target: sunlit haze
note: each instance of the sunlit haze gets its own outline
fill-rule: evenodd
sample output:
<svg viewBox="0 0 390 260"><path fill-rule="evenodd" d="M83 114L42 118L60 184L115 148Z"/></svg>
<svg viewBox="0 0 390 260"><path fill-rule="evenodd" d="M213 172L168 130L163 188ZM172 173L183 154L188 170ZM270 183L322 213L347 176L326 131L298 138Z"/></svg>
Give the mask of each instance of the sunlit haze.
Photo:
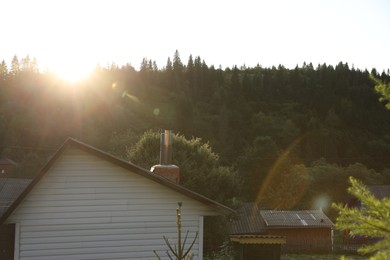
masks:
<svg viewBox="0 0 390 260"><path fill-rule="evenodd" d="M227 67L246 65L251 66L259 64L265 67L281 64L290 68L310 62L315 66L320 63L335 65L341 61L357 68L369 70L374 67L379 71L390 69L390 36L388 32L390 25L390 1L383 0L361 1L357 0L333 1L247 1L110 1L38 0L32 1L2 0L0 21L3 25L0 46L0 58L9 63L13 55L36 57L41 70L49 70L72 79L76 79L90 72L98 63L102 66L107 66L113 63L120 65L131 63L137 70L144 57L155 60L160 68L164 67L168 58L178 49L184 64L190 55L202 57L208 65Z"/></svg>

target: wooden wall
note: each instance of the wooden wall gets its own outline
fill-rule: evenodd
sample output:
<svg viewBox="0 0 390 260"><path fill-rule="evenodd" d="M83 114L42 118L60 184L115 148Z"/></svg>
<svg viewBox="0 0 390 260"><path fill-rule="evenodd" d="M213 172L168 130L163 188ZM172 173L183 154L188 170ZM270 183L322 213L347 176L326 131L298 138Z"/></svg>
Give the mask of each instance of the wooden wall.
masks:
<svg viewBox="0 0 390 260"><path fill-rule="evenodd" d="M282 245L282 252L326 252L332 250L332 233L331 228L281 228L277 229L268 230L268 234L273 235L277 235L286 236L286 244Z"/></svg>

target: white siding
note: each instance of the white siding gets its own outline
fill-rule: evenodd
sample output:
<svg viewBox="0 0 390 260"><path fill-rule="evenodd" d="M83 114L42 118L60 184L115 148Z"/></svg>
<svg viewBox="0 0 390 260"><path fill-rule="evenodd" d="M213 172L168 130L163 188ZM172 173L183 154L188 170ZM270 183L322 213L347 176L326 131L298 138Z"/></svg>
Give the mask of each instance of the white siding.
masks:
<svg viewBox="0 0 390 260"><path fill-rule="evenodd" d="M201 216L218 214L215 210L197 201L153 181L124 169L90 154L77 149L69 149L63 154L8 219L8 223L19 223L20 230L19 253L20 259L135 259L156 259L153 250L157 250L163 259L167 259L165 252L167 248L163 238L164 234L173 244L177 244L176 208L179 201L183 203L182 212L182 224L183 236L188 229L190 233L189 242L202 225L199 220ZM201 259L198 254L202 251L198 244L203 241L199 238L192 250L196 259Z"/></svg>

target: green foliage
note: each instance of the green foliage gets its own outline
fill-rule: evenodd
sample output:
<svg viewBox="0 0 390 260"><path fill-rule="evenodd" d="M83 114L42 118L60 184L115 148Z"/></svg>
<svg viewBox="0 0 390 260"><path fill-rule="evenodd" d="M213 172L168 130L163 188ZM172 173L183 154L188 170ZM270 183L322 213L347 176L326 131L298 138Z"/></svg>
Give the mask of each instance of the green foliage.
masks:
<svg viewBox="0 0 390 260"><path fill-rule="evenodd" d="M278 147L271 137L267 136L258 136L253 142L253 143L247 146L242 153L238 158L236 162L236 167L239 173L243 180L243 184L246 188L246 192L243 196L248 200L253 200L256 196L262 182L267 175L271 168L274 163L278 157L279 153Z"/></svg>
<svg viewBox="0 0 390 260"><path fill-rule="evenodd" d="M386 108L390 110L390 83L385 83L378 79L372 74L370 74L370 78L376 83L375 88L375 89L381 96L379 99L379 101L384 102L386 107Z"/></svg>
<svg viewBox="0 0 390 260"><path fill-rule="evenodd" d="M127 160L135 164L145 168L150 169L154 165L158 164L159 160L160 142L159 143L160 137L158 131L147 130L144 134L140 136L139 140L129 149L125 151L127 153L120 155Z"/></svg>
<svg viewBox="0 0 390 260"><path fill-rule="evenodd" d="M264 207L271 209L287 210L293 208L303 197L307 189L308 184L308 180L305 167L301 164L296 164L294 165L283 157L280 158L274 166L262 185L256 198L257 202Z"/></svg>
<svg viewBox="0 0 390 260"><path fill-rule="evenodd" d="M139 137L131 130L129 129L124 132L114 132L111 136L108 147L108 151L112 154L119 157L123 157L132 146L137 142Z"/></svg>
<svg viewBox="0 0 390 260"><path fill-rule="evenodd" d="M314 254L310 255L306 254L284 254L281 256L281 260L367 260L367 258L359 255L347 256L335 254Z"/></svg>
<svg viewBox="0 0 390 260"><path fill-rule="evenodd" d="M240 190L240 180L236 172L230 167L220 166L218 155L213 152L210 146L199 138L186 139L183 135L173 134L172 159L173 163L180 167L182 185L205 196L221 202L227 202L238 194ZM156 131L149 130L142 135L132 148L127 151L125 158L134 163L148 169L159 163L160 139L160 134Z"/></svg>
<svg viewBox="0 0 390 260"><path fill-rule="evenodd" d="M350 176L349 180L351 184L347 191L354 196L360 201L362 206L359 208L352 208L339 204L333 204L333 207L338 211L338 215L336 224L336 228L343 230L347 230L351 236L361 236L375 238L379 239L379 241L373 244L365 245L358 250L360 253L367 254L374 254L373 259L388 259L390 256L390 198L384 198L380 200L374 197L364 185L358 180Z"/></svg>
<svg viewBox="0 0 390 260"><path fill-rule="evenodd" d="M301 200L296 207L303 209L312 208L317 209L321 208L327 215L333 219L337 213L335 210L330 207L332 202L338 202L345 201L348 197L347 191L349 175L360 179L369 184L384 184L386 179L386 172L378 172L372 169L368 169L364 164L356 163L346 166L342 166L332 163L330 163L323 159L311 163L308 167L307 165L305 171L308 178L308 186L306 187L306 191Z"/></svg>

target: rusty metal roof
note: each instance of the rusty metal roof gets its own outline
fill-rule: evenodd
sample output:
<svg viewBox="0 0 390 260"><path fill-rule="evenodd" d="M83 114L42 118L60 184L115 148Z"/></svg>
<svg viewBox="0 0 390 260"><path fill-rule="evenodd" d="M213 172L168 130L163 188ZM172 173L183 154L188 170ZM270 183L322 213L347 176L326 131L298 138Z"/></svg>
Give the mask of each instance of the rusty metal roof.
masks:
<svg viewBox="0 0 390 260"><path fill-rule="evenodd" d="M297 227L301 228L318 227L333 227L334 225L330 219L320 210L305 210L293 211L271 210L261 210L260 214L264 220L266 227Z"/></svg>

